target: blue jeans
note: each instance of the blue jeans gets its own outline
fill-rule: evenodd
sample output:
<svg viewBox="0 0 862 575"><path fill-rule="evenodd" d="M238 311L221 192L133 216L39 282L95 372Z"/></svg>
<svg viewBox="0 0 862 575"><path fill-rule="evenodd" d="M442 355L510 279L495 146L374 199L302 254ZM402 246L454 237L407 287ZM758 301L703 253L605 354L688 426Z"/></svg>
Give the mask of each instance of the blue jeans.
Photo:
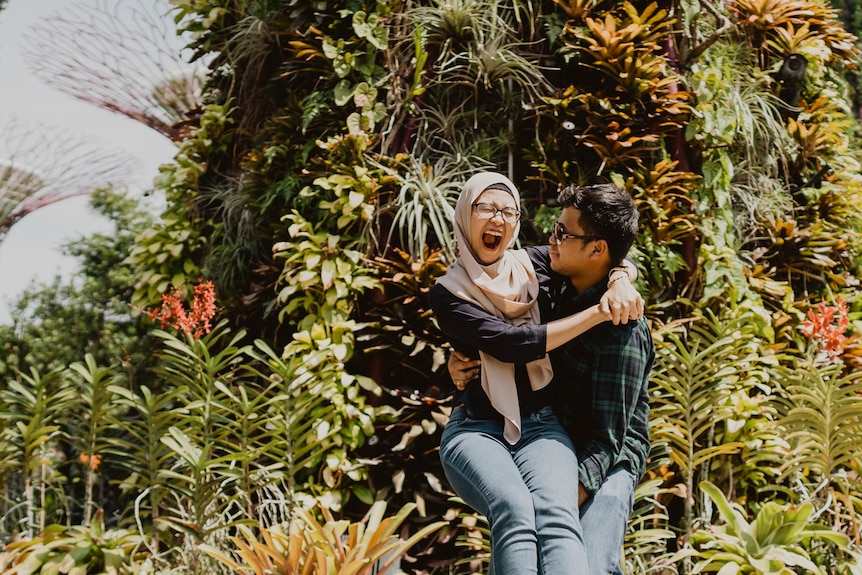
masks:
<svg viewBox="0 0 862 575"><path fill-rule="evenodd" d="M634 503L635 476L624 467L614 467L610 472L595 495L586 501L580 512L580 519L586 547L589 551L590 571L593 575L623 575L624 571L621 566L623 543L629 517Z"/></svg>
<svg viewBox="0 0 862 575"><path fill-rule="evenodd" d="M464 406L454 410L441 438L440 454L445 474L457 494L469 505L488 519L491 531L491 573L498 575L573 575L588 574L587 557L578 514L578 466L572 443L549 406L523 419L521 440L513 447L504 440L502 422L469 418Z"/></svg>

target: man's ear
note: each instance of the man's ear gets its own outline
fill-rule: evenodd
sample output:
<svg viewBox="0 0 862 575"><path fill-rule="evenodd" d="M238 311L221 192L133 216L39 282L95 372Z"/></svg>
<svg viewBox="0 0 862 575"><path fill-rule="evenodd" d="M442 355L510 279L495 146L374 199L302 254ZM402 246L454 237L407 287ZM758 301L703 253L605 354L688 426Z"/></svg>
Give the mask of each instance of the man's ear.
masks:
<svg viewBox="0 0 862 575"><path fill-rule="evenodd" d="M606 240L600 239L592 242L592 246L591 257L609 257L609 248Z"/></svg>

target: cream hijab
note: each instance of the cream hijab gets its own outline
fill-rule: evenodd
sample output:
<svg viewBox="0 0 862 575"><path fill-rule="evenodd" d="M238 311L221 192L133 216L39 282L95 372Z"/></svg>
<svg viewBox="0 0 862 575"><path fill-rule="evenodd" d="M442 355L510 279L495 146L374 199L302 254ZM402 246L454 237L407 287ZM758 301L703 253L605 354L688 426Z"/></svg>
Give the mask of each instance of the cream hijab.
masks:
<svg viewBox="0 0 862 575"><path fill-rule="evenodd" d="M453 294L482 308L495 316L515 325L540 323L540 314L537 299L539 287L534 268L525 250L512 250L520 228L520 222L516 224L512 238L502 258L489 265L480 264L469 242L472 219L472 206L478 197L491 186L497 188L501 185L514 196L516 206L520 206L519 194L514 184L506 177L498 173L484 172L472 176L465 184L455 206L454 223L459 255L455 262L437 282ZM480 350L481 370L481 383L493 407L505 418L504 437L512 446L520 440L521 430L520 410L515 379L515 365L501 361ZM540 390L550 382L553 374L547 353L543 358L526 364L532 390Z"/></svg>

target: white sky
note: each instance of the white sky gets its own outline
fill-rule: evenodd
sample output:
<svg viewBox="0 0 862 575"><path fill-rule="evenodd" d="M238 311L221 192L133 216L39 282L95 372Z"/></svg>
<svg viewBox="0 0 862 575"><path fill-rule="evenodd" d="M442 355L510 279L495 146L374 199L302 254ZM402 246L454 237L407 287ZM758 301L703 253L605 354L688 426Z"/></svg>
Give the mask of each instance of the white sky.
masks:
<svg viewBox="0 0 862 575"><path fill-rule="evenodd" d="M12 120L20 124L34 124L56 127L73 134L76 141L93 139L102 148L122 150L140 161L128 190L137 194L150 187L159 165L171 160L176 148L167 138L133 120L78 100L47 85L30 73L21 57L24 34L34 22L75 5L98 5L95 0L9 0L4 10L0 11L0 127ZM7 322L12 299L34 281L47 283L58 274L66 275L75 270L76 262L60 254L60 244L95 232L110 230L109 222L90 212L86 196L64 200L31 213L15 224L0 245L0 322Z"/></svg>

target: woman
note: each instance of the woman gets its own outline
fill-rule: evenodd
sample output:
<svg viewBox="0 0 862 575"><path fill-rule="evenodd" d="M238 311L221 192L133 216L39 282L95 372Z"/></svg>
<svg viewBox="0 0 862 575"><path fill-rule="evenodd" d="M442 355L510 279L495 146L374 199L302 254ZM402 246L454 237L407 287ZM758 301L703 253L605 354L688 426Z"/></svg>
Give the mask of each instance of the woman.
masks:
<svg viewBox="0 0 862 575"><path fill-rule="evenodd" d="M519 195L513 183L498 173L479 173L467 180L455 208L455 231L460 257L431 290L430 301L440 327L456 350L481 360L480 383L469 385L455 397L455 407L441 439L440 456L449 482L466 503L487 517L491 528L491 573L498 575L588 573L587 561L578 516L578 463L571 441L552 412L549 386L553 373L546 353L612 317L597 307L544 325L539 320L548 309L548 297L530 259L530 248L512 251L520 226Z"/></svg>

